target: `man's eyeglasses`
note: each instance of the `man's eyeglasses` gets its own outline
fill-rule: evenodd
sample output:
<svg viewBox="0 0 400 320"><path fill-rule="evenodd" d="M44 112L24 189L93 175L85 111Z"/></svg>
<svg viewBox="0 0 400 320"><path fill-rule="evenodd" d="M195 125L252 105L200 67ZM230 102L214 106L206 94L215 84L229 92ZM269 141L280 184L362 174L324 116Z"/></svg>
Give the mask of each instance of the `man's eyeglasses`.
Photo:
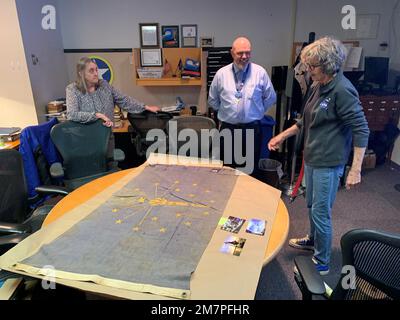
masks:
<svg viewBox="0 0 400 320"><path fill-rule="evenodd" d="M235 53L239 56L245 56L243 55L250 56L251 55L251 51L244 51L242 52L237 52Z"/></svg>

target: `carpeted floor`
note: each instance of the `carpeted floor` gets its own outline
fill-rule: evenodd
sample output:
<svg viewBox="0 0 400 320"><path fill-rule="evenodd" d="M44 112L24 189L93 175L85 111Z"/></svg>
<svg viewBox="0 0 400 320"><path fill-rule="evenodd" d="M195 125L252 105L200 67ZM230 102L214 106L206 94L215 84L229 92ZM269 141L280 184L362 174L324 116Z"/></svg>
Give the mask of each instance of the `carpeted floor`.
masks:
<svg viewBox="0 0 400 320"><path fill-rule="evenodd" d="M332 215L333 225L333 244L330 271L329 275L324 276L324 281L332 287L336 284L340 274L341 264L340 237L349 230L357 228L367 228L396 233L400 233L400 192L393 187L400 182L400 168L396 165L386 164L376 168L364 171L361 185L349 191L342 188L338 192ZM305 251L297 250L285 245L275 259L263 268L256 294L256 299L281 300L301 299L301 294L293 278L293 258L299 254L312 254ZM309 232L308 216L304 198L299 196L293 203L289 203L288 197L282 196L289 212L290 220L289 238L295 238L302 237Z"/></svg>

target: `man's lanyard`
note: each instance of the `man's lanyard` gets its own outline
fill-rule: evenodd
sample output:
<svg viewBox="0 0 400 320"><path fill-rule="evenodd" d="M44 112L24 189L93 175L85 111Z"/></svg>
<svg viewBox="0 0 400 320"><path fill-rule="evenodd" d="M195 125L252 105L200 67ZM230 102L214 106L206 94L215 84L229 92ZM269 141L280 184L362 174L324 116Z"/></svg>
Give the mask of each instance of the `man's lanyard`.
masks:
<svg viewBox="0 0 400 320"><path fill-rule="evenodd" d="M235 97L238 99L241 99L242 97L242 90L248 74L250 67L250 62L246 69L247 70L242 73L242 78L240 82L238 80L237 75L234 68L234 66L232 63L232 68L234 76L235 83L236 89Z"/></svg>

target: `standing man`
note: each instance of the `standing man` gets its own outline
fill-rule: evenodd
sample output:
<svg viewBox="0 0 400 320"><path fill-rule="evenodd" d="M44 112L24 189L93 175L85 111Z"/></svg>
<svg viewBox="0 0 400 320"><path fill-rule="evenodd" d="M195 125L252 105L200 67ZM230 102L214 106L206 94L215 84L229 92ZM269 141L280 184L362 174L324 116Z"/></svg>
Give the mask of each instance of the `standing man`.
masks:
<svg viewBox="0 0 400 320"><path fill-rule="evenodd" d="M245 164L246 168L250 168L247 173L254 174L258 168L258 162L260 155L261 134L260 121L264 116L265 112L276 102L276 94L269 77L265 69L259 65L250 62L251 52L251 43L246 37L239 37L233 42L231 52L233 59L233 63L219 69L212 82L209 93L208 102L211 107L218 112L218 118L221 122L220 131L224 136L229 131L233 141L224 138L221 142L221 157L225 165L229 165L236 168ZM250 152L234 156L239 152L243 153L245 150ZM243 155L245 163L240 163L240 159Z"/></svg>

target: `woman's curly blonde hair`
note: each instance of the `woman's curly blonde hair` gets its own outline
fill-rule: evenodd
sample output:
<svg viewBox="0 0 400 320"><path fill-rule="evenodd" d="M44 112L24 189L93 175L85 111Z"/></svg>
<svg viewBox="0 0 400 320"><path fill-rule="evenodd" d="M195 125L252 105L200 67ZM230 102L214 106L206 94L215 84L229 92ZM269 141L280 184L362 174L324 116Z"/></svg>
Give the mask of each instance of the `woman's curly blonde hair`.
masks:
<svg viewBox="0 0 400 320"><path fill-rule="evenodd" d="M314 64L316 63L321 66L322 72L328 75L333 75L339 72L343 65L346 59L347 55L347 50L341 41L330 37L324 37L307 46L302 50L301 55L301 61L306 64Z"/></svg>

